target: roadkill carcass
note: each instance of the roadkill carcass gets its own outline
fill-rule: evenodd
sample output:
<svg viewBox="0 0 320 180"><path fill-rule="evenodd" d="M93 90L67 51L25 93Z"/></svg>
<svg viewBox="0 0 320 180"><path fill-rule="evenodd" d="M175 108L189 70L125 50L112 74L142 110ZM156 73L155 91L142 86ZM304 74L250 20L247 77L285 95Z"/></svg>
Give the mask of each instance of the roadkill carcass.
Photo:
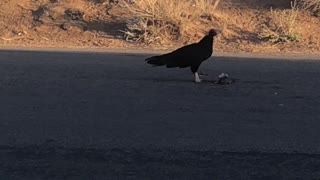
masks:
<svg viewBox="0 0 320 180"><path fill-rule="evenodd" d="M223 85L227 84L231 84L235 82L235 79L230 78L230 77L229 75L225 73L221 73L217 78L217 80L213 82L216 84Z"/></svg>

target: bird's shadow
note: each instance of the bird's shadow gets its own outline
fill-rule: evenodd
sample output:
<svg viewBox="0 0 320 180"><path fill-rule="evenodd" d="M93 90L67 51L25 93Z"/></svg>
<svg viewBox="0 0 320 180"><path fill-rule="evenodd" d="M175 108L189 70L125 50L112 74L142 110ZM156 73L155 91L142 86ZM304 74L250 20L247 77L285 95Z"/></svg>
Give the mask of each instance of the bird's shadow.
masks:
<svg viewBox="0 0 320 180"><path fill-rule="evenodd" d="M190 79L180 79L168 78L164 78L154 77L156 78L148 77L142 77L140 78L121 78L124 80L128 80L133 81L131 80L138 81L145 81L160 82L174 82L179 83L177 82L184 83L189 82L187 83L194 82Z"/></svg>
<svg viewBox="0 0 320 180"><path fill-rule="evenodd" d="M216 80L206 79L202 79L202 82L200 83L193 82L195 81L191 79L179 79L169 78L165 78L153 77L155 78L150 77L148 78L137 78L131 79L126 78L126 80L132 80L145 81L160 82L158 83L168 82L177 83L200 84L206 84L219 85L227 85L234 84L237 79L232 79L232 82L228 83L218 83L218 81Z"/></svg>

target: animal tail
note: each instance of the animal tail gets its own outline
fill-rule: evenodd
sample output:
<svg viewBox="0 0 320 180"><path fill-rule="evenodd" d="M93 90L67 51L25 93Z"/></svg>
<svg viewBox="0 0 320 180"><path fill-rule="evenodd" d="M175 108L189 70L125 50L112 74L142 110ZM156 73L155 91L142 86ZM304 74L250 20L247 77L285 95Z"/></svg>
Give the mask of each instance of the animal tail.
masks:
<svg viewBox="0 0 320 180"><path fill-rule="evenodd" d="M164 58L161 57L163 56L152 56L154 57L150 57L144 60L147 62L147 63L155 66L161 66L166 65L166 59Z"/></svg>

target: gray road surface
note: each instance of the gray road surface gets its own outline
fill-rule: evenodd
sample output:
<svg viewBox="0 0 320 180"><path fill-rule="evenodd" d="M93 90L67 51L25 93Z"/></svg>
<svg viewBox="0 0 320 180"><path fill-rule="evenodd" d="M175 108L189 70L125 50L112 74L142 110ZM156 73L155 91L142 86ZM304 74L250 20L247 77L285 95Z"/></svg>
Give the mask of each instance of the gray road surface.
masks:
<svg viewBox="0 0 320 180"><path fill-rule="evenodd" d="M195 84L189 69L176 69L152 68L143 61L149 54L124 54L93 52L60 52L5 50L0 50L0 175L1 179L231 179L320 179L320 60L298 60L250 58L225 57L221 56L212 58L201 66L201 69L210 75L206 79L213 80L222 72L227 73L237 81L230 85L218 85L211 83Z"/></svg>

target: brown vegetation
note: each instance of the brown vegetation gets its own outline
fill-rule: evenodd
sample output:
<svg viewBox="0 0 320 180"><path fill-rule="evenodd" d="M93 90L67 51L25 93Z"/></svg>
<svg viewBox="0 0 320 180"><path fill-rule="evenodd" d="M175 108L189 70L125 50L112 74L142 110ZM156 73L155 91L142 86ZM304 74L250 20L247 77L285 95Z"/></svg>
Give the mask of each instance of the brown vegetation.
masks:
<svg viewBox="0 0 320 180"><path fill-rule="evenodd" d="M230 0L226 1L208 0L181 0L177 1L167 0L36 0L1 0L0 5L0 42L2 46L65 47L100 47L123 48L138 48L171 49L181 45L197 41L210 28L220 29L221 33L215 43L216 51L233 52L276 52L280 51L308 53L320 53L320 19L317 15L320 10L320 0L303 0L292 2L288 0L269 0L265 1L253 0Z"/></svg>

